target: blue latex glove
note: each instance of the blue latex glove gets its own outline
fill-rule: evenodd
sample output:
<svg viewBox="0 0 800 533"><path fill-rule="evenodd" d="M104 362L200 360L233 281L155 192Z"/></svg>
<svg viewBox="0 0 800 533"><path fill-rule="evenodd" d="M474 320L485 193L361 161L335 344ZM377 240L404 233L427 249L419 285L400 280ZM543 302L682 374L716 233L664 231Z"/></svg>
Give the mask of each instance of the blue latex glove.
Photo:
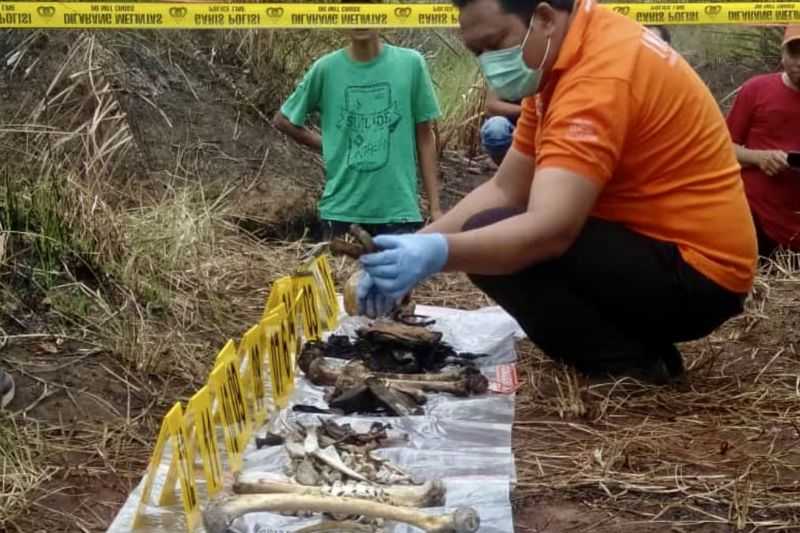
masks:
<svg viewBox="0 0 800 533"><path fill-rule="evenodd" d="M359 314L365 315L371 318L376 318L387 315L391 312L395 304L394 300L380 292L373 279L368 273L364 272L360 278L357 285L356 294L359 304Z"/></svg>
<svg viewBox="0 0 800 533"><path fill-rule="evenodd" d="M417 284L432 275L442 270L448 258L448 241L442 233L428 234L380 235L374 238L373 242L381 251L360 257L363 268L371 277L375 286L393 301L398 301Z"/></svg>

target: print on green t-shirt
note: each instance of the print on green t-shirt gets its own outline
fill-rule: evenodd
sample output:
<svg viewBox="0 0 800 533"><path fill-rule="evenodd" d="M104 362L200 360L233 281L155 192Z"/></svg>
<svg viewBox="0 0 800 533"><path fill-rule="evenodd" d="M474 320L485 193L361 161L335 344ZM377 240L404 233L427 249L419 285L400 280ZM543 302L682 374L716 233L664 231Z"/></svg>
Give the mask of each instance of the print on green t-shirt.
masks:
<svg viewBox="0 0 800 533"><path fill-rule="evenodd" d="M439 118L440 113L430 77L421 55L415 51L384 44L378 57L369 62L355 62L344 49L324 56L315 63L280 110L296 126L303 126L309 113L320 111L326 176L326 186L319 205L322 219L367 223L417 222L422 220L417 199L417 183L416 124Z"/></svg>
<svg viewBox="0 0 800 533"><path fill-rule="evenodd" d="M348 166L360 171L378 171L385 167L389 161L392 134L401 118L394 110L391 84L386 81L367 86L350 86L345 88L345 119L347 123L348 141L347 160Z"/></svg>

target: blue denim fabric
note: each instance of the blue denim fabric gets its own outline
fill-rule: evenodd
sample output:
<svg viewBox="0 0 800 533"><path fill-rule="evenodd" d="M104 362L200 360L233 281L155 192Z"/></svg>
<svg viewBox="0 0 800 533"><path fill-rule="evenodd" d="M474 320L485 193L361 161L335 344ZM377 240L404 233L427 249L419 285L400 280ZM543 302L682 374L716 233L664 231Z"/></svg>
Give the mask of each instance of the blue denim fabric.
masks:
<svg viewBox="0 0 800 533"><path fill-rule="evenodd" d="M487 119L482 126L480 132L482 147L494 160L501 160L512 144L514 125L508 118L501 116L494 116Z"/></svg>

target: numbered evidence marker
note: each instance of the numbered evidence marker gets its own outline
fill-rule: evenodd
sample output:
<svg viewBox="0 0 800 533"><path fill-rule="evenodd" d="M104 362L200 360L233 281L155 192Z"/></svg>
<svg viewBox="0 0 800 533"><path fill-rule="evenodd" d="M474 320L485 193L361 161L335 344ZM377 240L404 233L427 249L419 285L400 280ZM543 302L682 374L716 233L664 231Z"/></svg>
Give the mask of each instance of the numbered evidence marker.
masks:
<svg viewBox="0 0 800 533"><path fill-rule="evenodd" d="M309 273L295 276L292 278L296 299L299 295L300 308L295 312L301 312L303 317L304 341L319 340L321 336L322 321L319 312L319 295L313 275Z"/></svg>
<svg viewBox="0 0 800 533"><path fill-rule="evenodd" d="M299 269L295 278L302 277L309 277L316 289L316 301L319 320L321 330L330 330L335 328L338 321L338 302L336 299L335 289L329 289L325 279L326 273L322 270L326 268L321 262L323 255L312 259L307 262ZM329 269L327 269L327 275L330 277ZM295 287L295 293L297 293L297 287Z"/></svg>
<svg viewBox="0 0 800 533"><path fill-rule="evenodd" d="M141 526L145 507L150 498L155 477L161 461L166 443L171 440L173 454L169 470L160 501L170 501L170 495L174 494L174 489L177 475L181 488L181 497L186 517L188 530L193 531L199 523L200 517L200 511L193 469L193 455L192 450L188 445L188 439L181 405L178 401L163 419L161 429L147 471L144 485L134 521L134 528Z"/></svg>
<svg viewBox="0 0 800 533"><path fill-rule="evenodd" d="M324 322L324 326L326 330L334 330L338 324L340 310L338 301L329 263L326 256L322 255L315 258L309 266L309 270L313 275L317 285L319 298L318 303L320 310L321 318Z"/></svg>
<svg viewBox="0 0 800 533"><path fill-rule="evenodd" d="M223 476L222 465L217 444L215 428L213 422L211 408L211 392L207 385L201 388L190 400L187 405L185 418L189 437L190 449L194 452L198 446L201 454L204 475L207 485L208 496L213 496L220 491L223 485Z"/></svg>
<svg viewBox="0 0 800 533"><path fill-rule="evenodd" d="M236 348L233 340L229 340L217 360L217 364L211 374L209 380L209 387L215 400L219 403L229 463L233 472L238 472L242 465L242 454L251 429L250 419L239 375Z"/></svg>
<svg viewBox="0 0 800 533"><path fill-rule="evenodd" d="M240 352L236 350L235 357L235 364L240 373L240 380L242 380L242 386L245 390L249 384L244 382L243 376L247 376L244 370L247 364L246 358L243 358ZM215 425L219 425L224 423L222 419L221 408L221 402L215 400L212 396L213 420ZM218 353L213 366L215 368L220 365L222 361L230 356L229 351L224 348Z"/></svg>
<svg viewBox="0 0 800 533"><path fill-rule="evenodd" d="M253 422L255 427L260 427L267 417L266 397L263 372L266 348L266 341L262 325L258 324L249 329L244 335L240 344L240 352L245 363L245 370L241 378Z"/></svg>
<svg viewBox="0 0 800 533"><path fill-rule="evenodd" d="M294 373L293 360L289 348L289 318L285 307L282 303L261 322L266 344L266 351L269 364L273 398L275 405L279 408L285 408L294 385Z"/></svg>
<svg viewBox="0 0 800 533"><path fill-rule="evenodd" d="M276 280L273 284L263 317L264 319L282 303L285 308L289 322L289 351L292 358L294 358L299 350L299 346L301 338L300 323L295 319L294 304L295 294L293 282L291 276L286 276Z"/></svg>

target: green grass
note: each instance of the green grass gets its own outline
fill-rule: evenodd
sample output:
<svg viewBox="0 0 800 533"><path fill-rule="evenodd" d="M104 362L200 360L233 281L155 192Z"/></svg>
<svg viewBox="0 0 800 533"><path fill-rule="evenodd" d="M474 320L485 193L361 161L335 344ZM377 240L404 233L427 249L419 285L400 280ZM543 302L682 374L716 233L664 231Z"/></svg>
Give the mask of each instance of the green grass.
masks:
<svg viewBox="0 0 800 533"><path fill-rule="evenodd" d="M474 56L460 46L454 51L444 47L431 62L430 67L439 98L445 120L460 119L465 118L465 109L470 108L476 93L479 93L483 84L480 75L477 61Z"/></svg>

